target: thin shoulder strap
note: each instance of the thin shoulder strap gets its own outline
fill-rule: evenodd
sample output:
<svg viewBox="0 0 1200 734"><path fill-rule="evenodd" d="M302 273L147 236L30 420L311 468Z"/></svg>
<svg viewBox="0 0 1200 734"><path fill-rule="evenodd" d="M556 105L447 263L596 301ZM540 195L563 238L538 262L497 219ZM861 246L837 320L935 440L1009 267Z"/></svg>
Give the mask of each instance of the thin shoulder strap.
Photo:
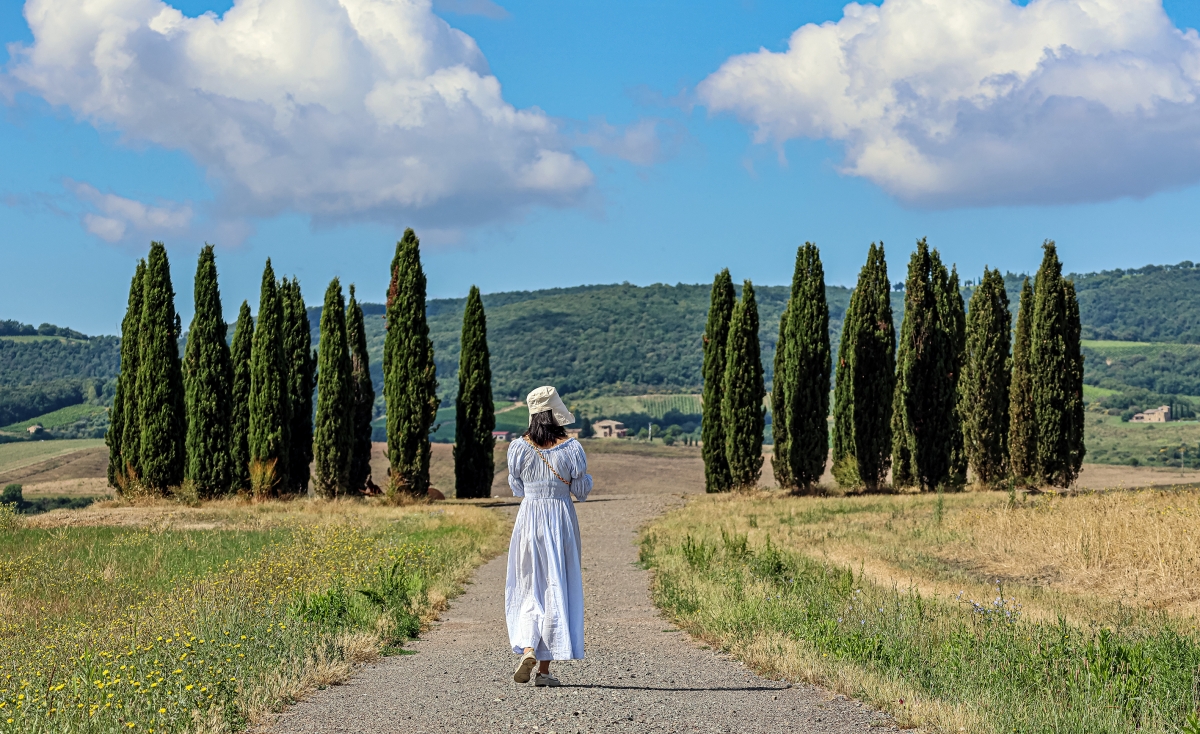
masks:
<svg viewBox="0 0 1200 734"><path fill-rule="evenodd" d="M526 436L522 438L537 454L554 475L557 478L565 484L569 486L572 483L568 480L563 478L554 468L539 448Z"/></svg>

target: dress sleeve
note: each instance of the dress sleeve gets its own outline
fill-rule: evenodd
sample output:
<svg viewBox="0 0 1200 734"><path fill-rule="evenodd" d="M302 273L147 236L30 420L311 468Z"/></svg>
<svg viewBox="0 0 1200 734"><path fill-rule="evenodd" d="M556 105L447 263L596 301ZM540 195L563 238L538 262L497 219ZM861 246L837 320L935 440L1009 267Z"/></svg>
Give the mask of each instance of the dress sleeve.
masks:
<svg viewBox="0 0 1200 734"><path fill-rule="evenodd" d="M587 460L585 450L576 440L571 450L571 461L572 465L571 474L570 492L580 501L585 501L593 488L593 477L587 473Z"/></svg>
<svg viewBox="0 0 1200 734"><path fill-rule="evenodd" d="M522 477L522 472L527 452L521 449L520 442L515 440L510 443L507 454L507 462L509 473L508 482L514 497L524 497L524 489Z"/></svg>

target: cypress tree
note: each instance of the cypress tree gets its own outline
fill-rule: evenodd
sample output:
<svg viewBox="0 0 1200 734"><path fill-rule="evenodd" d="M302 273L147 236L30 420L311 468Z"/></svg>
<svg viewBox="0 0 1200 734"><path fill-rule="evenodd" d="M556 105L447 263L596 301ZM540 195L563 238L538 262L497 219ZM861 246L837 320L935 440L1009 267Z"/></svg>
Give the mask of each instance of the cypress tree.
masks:
<svg viewBox="0 0 1200 734"><path fill-rule="evenodd" d="M315 491L325 498L334 498L348 492L354 444L352 425L354 413L352 371L345 317L345 305L339 280L335 277L327 288L320 323L317 412L313 443L316 469Z"/></svg>
<svg viewBox="0 0 1200 734"><path fill-rule="evenodd" d="M1063 279L1054 243L1048 240L1043 244L1044 258L1035 279L1030 358L1034 411L1037 429L1037 465L1040 481L1065 488L1073 483L1077 474L1076 456L1082 460L1081 427L1076 426L1076 400L1081 401L1082 384L1076 389L1076 370L1081 370L1082 360L1076 357L1078 346L1069 346L1067 342L1078 342L1077 305L1068 305L1068 291L1074 303L1074 288Z"/></svg>
<svg viewBox="0 0 1200 734"><path fill-rule="evenodd" d="M1034 404L1031 353L1032 325L1034 306L1034 298L1029 279L1025 278L1021 291L1012 352L1009 410L1009 465L1012 476L1023 481L1033 481L1039 474L1037 451L1037 424Z"/></svg>
<svg viewBox="0 0 1200 734"><path fill-rule="evenodd" d="M494 440L495 418L491 381L490 358L487 340L486 318L479 290L472 285L465 307L462 330L459 371L459 385L456 406L456 436L454 449L456 496L460 498L489 497L494 474Z"/></svg>
<svg viewBox="0 0 1200 734"><path fill-rule="evenodd" d="M951 279L936 251L931 252L923 238L911 257L906 285L905 309L897 367L897 388L892 404L894 484L901 486L908 482L917 483L923 489L935 489L951 479L956 439L962 432L957 429L957 343L962 339L955 309L961 309L961 297L957 292L957 278Z"/></svg>
<svg viewBox="0 0 1200 734"><path fill-rule="evenodd" d="M845 316L835 385L834 464L841 477L838 482L847 482L844 466L851 468L854 483L860 483L873 490L884 484L891 460L891 402L896 382L895 367L896 340L890 301L890 288L883 245L872 243Z"/></svg>
<svg viewBox="0 0 1200 734"><path fill-rule="evenodd" d="M262 278L258 319L252 345L250 372L251 380L248 441L251 464L261 473L255 491L262 494L271 493L288 486L286 472L290 454L288 449L289 417L287 374L283 338L283 310L274 273L268 258Z"/></svg>
<svg viewBox="0 0 1200 734"><path fill-rule="evenodd" d="M806 243L798 252L792 291L791 323L789 333L789 385L787 399L790 476L797 487L807 488L820 481L828 458L829 449L828 428L831 351L828 328L829 316L823 269L818 248L813 243Z"/></svg>
<svg viewBox="0 0 1200 734"><path fill-rule="evenodd" d="M750 280L745 280L742 297L735 305L730 319L722 391L722 420L724 425L726 455L733 487L752 488L756 486L761 473L763 436L765 427L765 391L758 334L759 320L754 290Z"/></svg>
<svg viewBox="0 0 1200 734"><path fill-rule="evenodd" d="M231 452L231 487L236 490L250 489L249 417L250 413L249 405L251 390L251 364L254 324L248 302L242 301L230 349L232 369L230 454Z"/></svg>
<svg viewBox="0 0 1200 734"><path fill-rule="evenodd" d="M372 425L375 397L371 374L363 312L355 297L355 286L350 285L350 299L347 309L347 336L350 348L351 370L351 380L353 388L353 404L351 424L351 433L353 437L352 457L349 476L349 490L354 491L363 490L371 473L370 462L372 446Z"/></svg>
<svg viewBox="0 0 1200 734"><path fill-rule="evenodd" d="M384 348L384 388L387 416L388 455L390 465L389 492L402 491L416 495L425 495L430 485L429 472L430 445L429 433L439 405L433 347L426 319L426 280L420 261L419 240L411 228L406 230L397 246L392 265L387 301L387 330Z"/></svg>
<svg viewBox="0 0 1200 734"><path fill-rule="evenodd" d="M788 426L789 412L789 393L794 387L793 364L788 354L792 347L790 329L790 316L795 297L796 282L794 276L791 296L785 305L780 321L779 334L776 344L773 368L773 379L771 401L773 452L772 468L776 483L780 488L794 488L795 482L791 469L789 430Z"/></svg>
<svg viewBox="0 0 1200 734"><path fill-rule="evenodd" d="M210 497L228 493L232 483L231 437L233 369L226 334L227 327L223 317L213 245L206 245L201 251L196 272L194 297L195 313L189 329L183 366L186 391L187 423L186 447L187 459L186 476L194 482L200 495Z"/></svg>
<svg viewBox="0 0 1200 734"><path fill-rule="evenodd" d="M711 291L710 304L704 337L702 427L702 454L705 466L706 492L727 492L733 486L725 450L725 435L722 412L726 351L730 324L735 302L734 289L728 268L716 275Z"/></svg>
<svg viewBox="0 0 1200 734"><path fill-rule="evenodd" d="M139 331L138 412L141 435L139 454L140 477L147 487L162 494L183 482L186 465L185 444L186 422L184 388L178 346L181 328L174 304L174 292L171 282L167 254L163 243L155 242L151 245L143 281L142 317Z"/></svg>
<svg viewBox="0 0 1200 734"><path fill-rule="evenodd" d="M1010 384L1009 355L1011 336L1011 315L1003 278L998 270L985 268L983 278L972 295L967 315L966 342L962 379L961 402L963 408L965 451L972 471L978 483L985 486L993 485L1006 476L1008 465L1009 399Z"/></svg>
<svg viewBox="0 0 1200 734"><path fill-rule="evenodd" d="M311 328L298 280L294 278L289 282L286 278L281 282L279 291L283 315L283 343L288 395L288 456L286 473L289 491L302 494L307 491L313 452L313 435L312 400L315 383L316 358L311 345Z"/></svg>
<svg viewBox="0 0 1200 734"><path fill-rule="evenodd" d="M139 334L142 314L143 280L145 269L145 260L139 260L131 283L127 311L122 323L122 335L120 351L120 367L106 439L110 452L109 456L108 483L120 492L124 491L128 481L139 474L137 457L140 440L140 427L138 422L137 393L138 358L140 349Z"/></svg>
<svg viewBox="0 0 1200 734"><path fill-rule="evenodd" d="M1081 351L1081 325L1078 301L1073 281L1064 280L1064 292L1066 304L1066 357L1070 368L1067 374L1067 407L1066 412L1069 423L1068 436L1068 458L1066 473L1072 484L1079 475L1086 452L1084 433L1084 411L1083 392L1084 358Z"/></svg>
<svg viewBox="0 0 1200 734"><path fill-rule="evenodd" d="M932 255L935 261L937 277L934 281L937 292L939 323L944 335L949 353L945 358L950 368L944 375L944 410L949 420L948 442L949 464L947 482L960 487L966 482L967 462L964 444L962 405L960 385L965 351L965 310L956 265L948 274L935 249Z"/></svg>

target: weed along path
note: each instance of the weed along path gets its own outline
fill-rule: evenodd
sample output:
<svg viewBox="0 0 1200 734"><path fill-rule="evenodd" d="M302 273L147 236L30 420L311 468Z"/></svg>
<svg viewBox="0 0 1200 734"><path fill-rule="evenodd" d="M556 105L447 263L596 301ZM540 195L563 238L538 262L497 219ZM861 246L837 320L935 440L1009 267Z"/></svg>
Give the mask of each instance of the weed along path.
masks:
<svg viewBox="0 0 1200 734"><path fill-rule="evenodd" d="M509 652L503 604L507 555L499 556L480 568L465 594L454 601L435 628L408 646L417 653L387 658L363 668L350 682L321 691L287 710L273 727L280 734L328 734L336 732L557 732L864 732L890 729L890 720L865 706L811 686L760 678L731 657L709 649L673 627L653 606L648 589L650 574L638 567L637 532L642 523L681 503L680 492L703 488L703 473L696 460L593 454L590 465L598 487L586 503L576 504L584 545L586 660L553 665L564 686L554 689L515 684L510 677L517 658ZM503 511L515 516L516 500L496 500Z"/></svg>

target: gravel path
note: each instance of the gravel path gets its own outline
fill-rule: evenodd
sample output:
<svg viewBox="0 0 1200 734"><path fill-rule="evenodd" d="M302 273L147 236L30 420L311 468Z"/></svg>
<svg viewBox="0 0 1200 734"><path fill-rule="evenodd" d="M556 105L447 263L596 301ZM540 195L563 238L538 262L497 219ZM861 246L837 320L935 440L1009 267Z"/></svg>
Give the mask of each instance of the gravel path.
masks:
<svg viewBox="0 0 1200 734"><path fill-rule="evenodd" d="M640 481L604 486L605 466L618 457L595 456L591 464L598 488L586 503L576 504L584 540L586 660L552 664L564 686L553 689L514 684L511 674L517 658L509 651L503 606L506 553L481 567L466 593L454 601L436 627L409 645L417 654L387 658L360 670L348 684L329 688L288 709L272 730L284 734L351 732L488 732L517 731L565 734L569 732L865 732L891 728L890 719L855 701L833 696L820 688L762 679L728 656L708 649L675 628L654 609L648 593L649 573L637 567L636 533L641 523L682 502L680 495L653 488L681 485L674 460L640 460ZM503 511L516 515L516 500L497 501ZM655 474L675 481L653 482Z"/></svg>

